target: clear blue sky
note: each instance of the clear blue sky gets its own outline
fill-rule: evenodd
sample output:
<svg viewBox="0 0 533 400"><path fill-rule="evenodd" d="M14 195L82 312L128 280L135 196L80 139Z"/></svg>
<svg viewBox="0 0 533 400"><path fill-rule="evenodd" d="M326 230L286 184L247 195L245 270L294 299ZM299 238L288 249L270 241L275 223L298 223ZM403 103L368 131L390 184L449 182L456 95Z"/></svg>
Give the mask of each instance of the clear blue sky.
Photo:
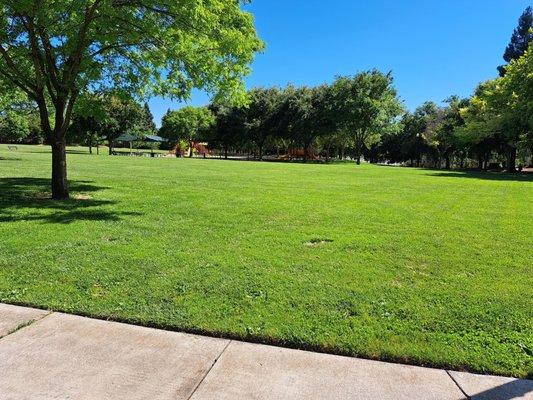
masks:
<svg viewBox="0 0 533 400"><path fill-rule="evenodd" d="M502 63L502 55L520 15L532 0L339 0L256 0L245 8L254 14L259 35L266 43L265 51L258 55L252 66L252 73L246 80L248 87L277 85L282 87L288 83L313 85L332 81L336 75L348 75L376 67L385 72L392 71L399 94L409 109L413 109L428 99L439 102L453 94L469 96L479 82L497 76L496 67ZM168 108L177 109L181 104L157 97L149 102L157 124ZM204 105L210 101L204 93L196 92L189 104Z"/></svg>

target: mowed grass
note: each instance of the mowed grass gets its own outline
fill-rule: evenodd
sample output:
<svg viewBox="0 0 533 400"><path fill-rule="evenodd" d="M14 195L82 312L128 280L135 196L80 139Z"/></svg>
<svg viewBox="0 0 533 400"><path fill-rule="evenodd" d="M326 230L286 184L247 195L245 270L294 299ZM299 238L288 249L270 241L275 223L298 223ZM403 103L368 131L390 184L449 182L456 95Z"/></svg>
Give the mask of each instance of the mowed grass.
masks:
<svg viewBox="0 0 533 400"><path fill-rule="evenodd" d="M533 369L533 178L498 174L468 173L346 164L329 165L245 162L195 159L115 157L88 155L84 149L74 149L68 156L72 195L78 198L60 203L47 200L50 157L48 147L20 146L15 152L0 144L0 301L34 306L149 325L379 359L531 378Z"/></svg>

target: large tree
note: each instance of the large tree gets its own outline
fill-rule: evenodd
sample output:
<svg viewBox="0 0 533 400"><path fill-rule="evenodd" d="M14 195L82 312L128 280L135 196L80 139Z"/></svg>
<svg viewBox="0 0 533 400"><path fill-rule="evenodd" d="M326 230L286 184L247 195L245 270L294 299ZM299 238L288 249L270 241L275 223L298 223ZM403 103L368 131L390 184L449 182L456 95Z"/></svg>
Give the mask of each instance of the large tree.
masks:
<svg viewBox="0 0 533 400"><path fill-rule="evenodd" d="M398 128L397 117L402 114L403 108L392 85L393 80L391 74L384 74L377 70L367 71L353 76L337 78L333 85L332 104L339 130L347 132L352 138L355 146L355 156L358 164L365 148L378 141L382 134Z"/></svg>
<svg viewBox="0 0 533 400"><path fill-rule="evenodd" d="M27 94L38 106L41 126L52 149L52 198L57 199L68 198L66 152L66 136L76 101L88 92L111 88L142 96L167 95L179 99L187 98L193 88L204 88L209 92L242 100L244 93L242 76L248 73L254 53L262 47L261 41L257 38L252 16L242 10L239 0L178 1L174 0L3 0L0 15L0 79Z"/></svg>
<svg viewBox="0 0 533 400"><path fill-rule="evenodd" d="M225 102L212 103L209 107L214 116L215 121L207 133L207 138L210 147L221 147L224 153L224 158L227 159L230 148L239 144L245 138L246 132L246 109L243 107L237 107Z"/></svg>
<svg viewBox="0 0 533 400"><path fill-rule="evenodd" d="M254 88L249 93L249 103L245 109L246 119L245 125L246 131L246 138L254 144L258 152L258 158L262 161L265 145L268 140L275 136L278 132L282 118L279 114L280 107L283 100L281 91L278 87L266 88Z"/></svg>
<svg viewBox="0 0 533 400"><path fill-rule="evenodd" d="M457 96L451 96L445 100L447 107L437 107L435 111L429 120L423 135L428 145L433 148L436 158L436 167L441 167L441 159L445 160L445 169L450 169L452 158L459 149L460 140L457 133L459 127L465 124L460 112L460 110L468 106L468 99L461 99Z"/></svg>
<svg viewBox="0 0 533 400"><path fill-rule="evenodd" d="M531 6L528 6L519 19L517 28L513 32L510 42L506 48L503 56L504 60L508 63L521 57L525 52L533 39L533 11ZM499 66L498 69L500 76L505 76L507 66Z"/></svg>
<svg viewBox="0 0 533 400"><path fill-rule="evenodd" d="M307 87L295 88L290 87L286 90L288 121L288 128L292 141L301 145L304 151L304 161L307 161L309 157L309 150L319 137L325 138L328 134L334 135L336 132L335 117L332 110L332 88L328 85L321 85L311 88Z"/></svg>
<svg viewBox="0 0 533 400"><path fill-rule="evenodd" d="M185 140L189 142L189 157L193 157L193 152L194 142L200 140L202 136L215 121L213 114L209 108L205 107L200 107L186 106L178 110L168 110L162 119L162 125L159 131L160 135L176 143Z"/></svg>

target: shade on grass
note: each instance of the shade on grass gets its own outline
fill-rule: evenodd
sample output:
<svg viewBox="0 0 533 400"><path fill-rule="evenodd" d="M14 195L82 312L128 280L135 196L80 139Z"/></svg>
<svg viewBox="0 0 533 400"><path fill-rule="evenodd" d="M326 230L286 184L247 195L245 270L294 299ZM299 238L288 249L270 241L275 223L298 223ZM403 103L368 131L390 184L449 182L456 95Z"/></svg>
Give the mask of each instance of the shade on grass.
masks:
<svg viewBox="0 0 533 400"><path fill-rule="evenodd" d="M56 203L46 199L51 158L44 147L20 147L15 153L0 144L0 301L19 303L182 330L201 332L381 359L525 377L532 374L533 328L532 272L533 260L533 179L511 175L451 172L347 164L315 165L165 158L155 159L85 155L77 149L68 156L73 200Z"/></svg>

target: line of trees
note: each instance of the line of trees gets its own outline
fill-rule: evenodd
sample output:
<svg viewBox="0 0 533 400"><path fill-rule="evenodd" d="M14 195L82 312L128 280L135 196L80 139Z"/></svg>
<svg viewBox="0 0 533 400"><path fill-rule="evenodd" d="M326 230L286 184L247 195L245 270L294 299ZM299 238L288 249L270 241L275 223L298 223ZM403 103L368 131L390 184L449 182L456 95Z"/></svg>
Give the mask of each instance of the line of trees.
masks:
<svg viewBox="0 0 533 400"><path fill-rule="evenodd" d="M365 149L372 145L384 132L394 132L400 128L399 119L404 110L393 86L392 76L373 69L353 76L337 78L333 84L314 87L259 88L253 89L248 93L248 105L234 106L224 103L216 102L204 108L187 107L176 111L170 111L163 117L160 135L176 142L184 140L207 141L211 148L219 148L226 158L231 153L252 153L261 161L265 155L293 155L307 161L320 153L329 159L334 149L343 154L345 149L350 149L359 163ZM203 123L199 125L198 118L201 114Z"/></svg>
<svg viewBox="0 0 533 400"><path fill-rule="evenodd" d="M375 70L360 73L354 76L339 77L330 85L321 85L316 87L256 88L248 92L248 105L236 107L226 103L215 102L207 107L188 107L175 111L169 110L163 119L160 134L175 142L207 141L211 150L218 150L226 158L231 154L250 154L260 160L265 156L308 159L320 156L327 161L333 156L344 158L349 155L359 163L362 156L372 162L391 163L449 169L472 167L487 169L495 164L503 166L510 172L515 172L517 165L531 164L533 149L533 19L531 6L522 15L503 57L508 64L498 67L500 74L498 78L481 83L471 98L463 99L452 95L441 105L428 101L412 112L405 112L393 86L392 76Z"/></svg>

